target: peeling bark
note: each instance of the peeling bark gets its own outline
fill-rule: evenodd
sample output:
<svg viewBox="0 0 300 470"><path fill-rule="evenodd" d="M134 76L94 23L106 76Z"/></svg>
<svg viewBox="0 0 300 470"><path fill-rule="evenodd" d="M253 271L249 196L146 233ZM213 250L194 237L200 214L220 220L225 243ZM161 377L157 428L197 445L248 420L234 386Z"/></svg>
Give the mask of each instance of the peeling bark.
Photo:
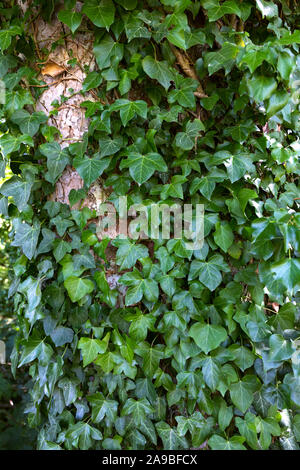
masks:
<svg viewBox="0 0 300 470"><path fill-rule="evenodd" d="M82 33L77 31L75 40L67 26L61 23L55 13L51 23L46 23L39 15L31 26L33 35L42 67L40 77L48 86L41 95L36 105L36 110L45 112L49 116L48 124L57 128L60 134L57 142L64 148L71 144L82 140L84 135L88 130L89 121L85 116L85 110L80 106L83 101L95 101L93 93L88 92L81 96L82 84L86 76L84 69L86 65L90 71L94 69L96 64L93 52L93 33L87 31L88 27L85 20L81 26L86 30ZM69 194L72 189L77 190L83 188L84 182L74 167L67 166L62 175L56 184L54 193L48 199L70 205ZM109 267L106 271L107 280L111 289L116 288L120 291L119 304L123 305L124 296L126 292L126 288L118 283L121 274L117 274L117 267L114 262L116 249L109 244L106 253ZM99 204L105 200L106 196L100 181L92 184L87 193L87 197L81 205L97 211ZM54 101L61 102L61 96L68 97L57 109L55 115L50 113L55 109L52 104ZM116 229L108 229L106 236L112 239L116 237ZM77 61L72 67L68 62L76 57ZM42 57L41 51L47 49L48 53L46 57ZM79 12L82 4L77 1L76 7ZM63 37L64 43L54 44ZM22 6L23 12L28 6L25 2ZM90 222L99 222L99 218ZM79 204L72 208L79 209ZM98 233L98 238L102 240Z"/></svg>

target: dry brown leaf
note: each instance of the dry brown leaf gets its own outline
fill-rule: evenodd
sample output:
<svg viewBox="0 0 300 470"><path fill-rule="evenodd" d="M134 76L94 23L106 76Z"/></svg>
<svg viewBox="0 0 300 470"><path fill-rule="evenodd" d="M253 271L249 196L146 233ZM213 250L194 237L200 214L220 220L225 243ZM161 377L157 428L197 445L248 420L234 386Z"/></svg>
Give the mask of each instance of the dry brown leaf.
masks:
<svg viewBox="0 0 300 470"><path fill-rule="evenodd" d="M52 77L56 77L61 74L65 71L65 69L59 65L55 63L47 63L42 69L42 74L44 75L48 75Z"/></svg>

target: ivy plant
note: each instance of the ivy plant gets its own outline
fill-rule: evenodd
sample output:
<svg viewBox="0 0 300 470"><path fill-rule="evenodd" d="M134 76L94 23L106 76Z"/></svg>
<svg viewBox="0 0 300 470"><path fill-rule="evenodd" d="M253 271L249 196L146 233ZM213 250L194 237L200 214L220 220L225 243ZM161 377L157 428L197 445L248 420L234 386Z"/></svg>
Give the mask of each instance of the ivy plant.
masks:
<svg viewBox="0 0 300 470"><path fill-rule="evenodd" d="M38 429L37 449L244 449L299 448L300 435L299 298L300 282L299 145L299 4L294 1L144 0L83 0L81 9L71 0L64 2L33 1L23 15L16 2L4 1L0 7L0 75L6 95L0 103L0 178L9 166L13 174L1 187L0 210L12 223L12 244L20 253L13 267L16 277L9 290L18 324L18 332L11 358L13 374L28 364L33 385L30 391L31 401L26 410L29 426ZM41 52L31 26L39 15L49 24L57 14L65 33L52 46L53 51L63 45L67 35L75 39L92 32L95 67L84 67L85 79L80 93L85 99L81 106L90 123L82 141L61 147L57 130L48 124L48 115L35 107L47 84L41 78ZM140 202L204 204L204 246L192 252L178 239L135 240L124 238L98 240L94 212L81 204L91 185L100 178L111 202L126 194L129 206ZM50 198L66 166L77 170L85 186L70 193L70 206ZM114 250L114 268L125 295L107 284L110 265L107 246Z"/></svg>

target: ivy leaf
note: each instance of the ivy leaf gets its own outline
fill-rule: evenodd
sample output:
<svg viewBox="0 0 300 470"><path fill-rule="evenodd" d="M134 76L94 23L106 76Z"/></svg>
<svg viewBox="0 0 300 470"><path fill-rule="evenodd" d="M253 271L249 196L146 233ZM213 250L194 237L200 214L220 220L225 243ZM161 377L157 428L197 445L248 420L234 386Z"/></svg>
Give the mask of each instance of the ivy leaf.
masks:
<svg viewBox="0 0 300 470"><path fill-rule="evenodd" d="M272 95L269 100L269 103L267 107L267 113L269 117L272 116L285 107L288 102L290 97L288 92L284 90L280 90L272 94Z"/></svg>
<svg viewBox="0 0 300 470"><path fill-rule="evenodd" d="M126 35L129 43L132 39L137 38L141 38L150 39L151 37L151 33L143 23L134 13L127 15L124 22Z"/></svg>
<svg viewBox="0 0 300 470"><path fill-rule="evenodd" d="M13 37L19 34L22 34L22 31L20 27L16 26L10 26L10 28L8 29L2 29L0 32L0 49L3 51L7 49L10 46L12 38Z"/></svg>
<svg viewBox="0 0 300 470"><path fill-rule="evenodd" d="M146 246L141 244L137 244L127 238L128 239L116 239L112 241L112 245L118 248L116 255L116 262L119 266L120 270L129 269L133 267L138 259L148 256L148 250Z"/></svg>
<svg viewBox="0 0 300 470"><path fill-rule="evenodd" d="M203 324L198 322L191 326L189 333L189 336L193 338L195 342L206 354L212 350L217 348L227 337L227 333L225 329L218 325Z"/></svg>
<svg viewBox="0 0 300 470"><path fill-rule="evenodd" d="M136 399L129 398L125 403L122 410L122 415L132 415L133 418L138 425L139 425L145 420L146 416L152 413L153 412L153 408L152 407L146 398L143 398L139 400L134 400Z"/></svg>
<svg viewBox="0 0 300 470"><path fill-rule="evenodd" d="M167 166L163 158L157 153L152 152L144 155L137 153L130 153L127 159L122 161L121 168L129 167L129 172L133 179L140 185L147 181L153 174L156 170L163 172L167 171Z"/></svg>
<svg viewBox="0 0 300 470"><path fill-rule="evenodd" d="M90 293L94 290L94 284L92 280L86 279L78 278L74 276L70 276L64 281L64 285L67 290L67 291L72 302L77 302L83 298L86 295Z"/></svg>
<svg viewBox="0 0 300 470"><path fill-rule="evenodd" d="M78 442L79 450L87 450L91 448L93 444L93 440L102 440L102 433L97 429L84 422L77 422L76 424L72 424L68 429L66 433L66 437L74 441L76 447Z"/></svg>
<svg viewBox="0 0 300 470"><path fill-rule="evenodd" d="M118 406L118 402L114 400L104 398L101 393L96 393L87 397L88 401L92 404L92 421L95 423L100 423L106 416L108 423L114 423L117 417Z"/></svg>
<svg viewBox="0 0 300 470"><path fill-rule="evenodd" d="M69 27L73 34L74 34L80 25L82 20L82 14L78 12L71 10L60 10L58 14L58 19Z"/></svg>
<svg viewBox="0 0 300 470"><path fill-rule="evenodd" d="M278 9L277 5L273 2L272 1L260 0L256 0L256 3L258 8L261 12L263 17L272 18L275 16L278 16Z"/></svg>
<svg viewBox="0 0 300 470"><path fill-rule="evenodd" d="M294 351L290 340L285 340L281 335L277 334L272 334L269 339L270 351L270 359L273 361L284 361L290 359Z"/></svg>
<svg viewBox="0 0 300 470"><path fill-rule="evenodd" d="M125 99L118 99L110 106L110 111L120 111L120 117L124 128L127 124L136 114L140 116L144 119L148 118L147 117L147 103L142 100L132 101Z"/></svg>
<svg viewBox="0 0 300 470"><path fill-rule="evenodd" d="M114 41L111 36L107 34L98 44L94 46L93 51L95 55L96 59L98 65L100 70L110 66L113 56L115 60L119 61L123 58L124 46L123 44Z"/></svg>
<svg viewBox="0 0 300 470"><path fill-rule="evenodd" d="M98 339L93 339L85 337L81 338L78 344L78 348L81 349L81 353L83 358L83 367L85 367L92 362L97 358L98 354L103 354L107 351L109 336L106 336L102 341Z"/></svg>
<svg viewBox="0 0 300 470"><path fill-rule="evenodd" d="M195 178L191 184L190 188L190 192L192 196L195 192L199 190L203 196L209 200L211 199L211 196L215 188L216 184L214 180L213 181L211 177L206 177L206 176L199 178Z"/></svg>
<svg viewBox="0 0 300 470"><path fill-rule="evenodd" d="M38 241L40 230L40 225L37 221L31 226L26 223L19 223L16 228L15 238L12 243L12 246L22 247L21 248L26 257L31 260L34 256Z"/></svg>
<svg viewBox="0 0 300 470"><path fill-rule="evenodd" d="M257 384L254 376L246 376L242 379L235 383L231 384L230 389L230 396L235 406L244 414L250 406L253 401L254 397L254 393L257 388Z"/></svg>
<svg viewBox="0 0 300 470"><path fill-rule="evenodd" d="M190 269L189 280L193 279L197 276L199 276L199 280L209 289L212 291L216 289L216 288L222 281L222 276L219 269L224 269L222 266L222 257L215 255L210 258L207 262L197 260L193 260L191 264Z"/></svg>
<svg viewBox="0 0 300 470"><path fill-rule="evenodd" d="M65 405L68 406L73 403L74 403L77 397L79 380L77 379L70 379L66 377L65 377L59 381L58 386L58 387L62 389L65 402Z"/></svg>
<svg viewBox="0 0 300 470"><path fill-rule="evenodd" d="M115 8L113 2L110 0L100 0L100 2L96 0L87 0L84 4L82 9L82 13L86 14L93 24L100 28L106 28L108 31L114 20Z"/></svg>
<svg viewBox="0 0 300 470"><path fill-rule="evenodd" d="M124 9L129 10L134 10L136 8L137 4L137 0L115 0L116 2L117 3L123 7Z"/></svg>
<svg viewBox="0 0 300 470"><path fill-rule="evenodd" d="M214 240L217 245L225 252L227 252L229 247L231 246L234 240L234 236L231 228L229 223L227 222L218 222L216 225L216 229L214 235Z"/></svg>
<svg viewBox="0 0 300 470"><path fill-rule="evenodd" d="M114 368L116 358L115 354L109 351L105 353L100 355L99 355L95 361L95 364L100 365L103 371L107 374Z"/></svg>
<svg viewBox="0 0 300 470"><path fill-rule="evenodd" d="M119 136L114 139L110 139L109 137L104 137L99 139L100 157L110 156L115 154L116 153L121 149L123 141L122 137Z"/></svg>
<svg viewBox="0 0 300 470"><path fill-rule="evenodd" d="M65 327L61 326L59 326L54 329L50 335L52 340L57 347L62 346L67 343L71 343L73 341L74 333L72 329L70 328Z"/></svg>
<svg viewBox="0 0 300 470"><path fill-rule="evenodd" d="M157 80L167 91L170 86L172 81L174 81L174 76L168 66L167 62L163 61L158 61L154 59L154 58L150 56L146 56L142 62L143 69L147 75L151 78Z"/></svg>
<svg viewBox="0 0 300 470"><path fill-rule="evenodd" d="M261 64L262 64L264 60L268 62L270 57L269 51L266 47L257 46L253 47L251 44L251 46L247 47L242 57L241 56L240 64L245 63L246 63L248 67L252 74Z"/></svg>
<svg viewBox="0 0 300 470"><path fill-rule="evenodd" d="M273 77L269 77L261 75L262 76L255 76L248 81L248 85L250 96L257 102L263 101L266 99L270 98L277 87L277 82Z"/></svg>
<svg viewBox="0 0 300 470"><path fill-rule="evenodd" d="M205 382L209 388L213 391L215 391L220 381L221 377L221 370L220 366L216 360L215 361L212 357L208 357L203 361L202 368L203 377L205 381Z"/></svg>
<svg viewBox="0 0 300 470"><path fill-rule="evenodd" d="M300 260L293 258L287 258L289 259L284 259L272 265L270 269L274 276L275 280L282 281L283 285L285 285L290 292L297 291L300 287Z"/></svg>
<svg viewBox="0 0 300 470"><path fill-rule="evenodd" d="M203 3L203 7L207 10L207 14L210 22L212 21L216 21L223 16L227 14L236 15L240 16L241 18L241 13L238 2L234 0L227 0L223 3L221 4L220 5L218 1L214 1L210 0L208 1L204 1Z"/></svg>
<svg viewBox="0 0 300 470"><path fill-rule="evenodd" d="M46 344L43 340L39 339L34 339L30 338L25 344L21 354L20 361L17 367L22 367L22 366L31 362L38 357L40 362L45 365L50 359L53 353L53 350L50 345Z"/></svg>
<svg viewBox="0 0 300 470"><path fill-rule="evenodd" d="M207 66L210 76L222 68L224 68L227 75L230 72L235 62L237 55L239 51L239 47L236 45L231 43L225 42L220 50L216 52L210 52L205 55L205 65Z"/></svg>
<svg viewBox="0 0 300 470"><path fill-rule="evenodd" d="M17 176L13 176L3 183L0 189L0 193L7 197L13 197L15 203L19 211L23 211L26 206L30 196L32 187L33 185L33 181L27 178L28 179L21 178Z"/></svg>
<svg viewBox="0 0 300 470"><path fill-rule="evenodd" d="M185 150L190 150L194 147L195 143L195 139L200 132L204 130L205 130L203 123L198 119L194 119L193 121L189 121L186 126L185 132L178 132L176 135L175 142L176 146L181 148Z"/></svg>
<svg viewBox="0 0 300 470"><path fill-rule="evenodd" d="M11 117L11 120L18 125L22 133L30 135L32 137L37 133L41 124L46 122L48 118L43 112L39 111L31 114L27 111L23 109L21 109L14 112Z"/></svg>
<svg viewBox="0 0 300 470"><path fill-rule="evenodd" d="M66 166L69 162L69 154L67 149L61 149L60 145L56 142L52 142L40 145L39 149L42 154L47 157L47 165L48 171L45 176L48 181L53 184L55 183L57 179L62 173Z"/></svg>
<svg viewBox="0 0 300 470"><path fill-rule="evenodd" d="M242 347L235 347L233 351L235 356L234 361L237 366L244 372L247 369L253 365L255 359L255 355L247 348L244 346L240 346Z"/></svg>
<svg viewBox="0 0 300 470"><path fill-rule="evenodd" d="M245 446L242 444L245 440L245 438L241 436L234 436L227 440L220 436L215 434L216 435L211 436L208 442L209 445L212 450L247 450Z"/></svg>
<svg viewBox="0 0 300 470"><path fill-rule="evenodd" d="M23 135L16 136L14 135L5 134L0 137L0 148L2 153L4 157L8 156L11 153L17 151L20 147L22 143L23 143L32 147L34 146L33 140L30 136L21 134Z"/></svg>
<svg viewBox="0 0 300 470"><path fill-rule="evenodd" d="M175 427L171 427L166 423L162 421L155 424L158 434L163 442L164 450L173 450L188 449L188 443L185 437L181 437Z"/></svg>
<svg viewBox="0 0 300 470"><path fill-rule="evenodd" d="M196 91L198 85L195 79L184 79L179 83L179 87L174 90L171 90L168 94L168 102L172 104L176 102L180 105L191 109L195 109L195 98L194 91Z"/></svg>
<svg viewBox="0 0 300 470"><path fill-rule="evenodd" d="M91 71L86 77L83 83L82 90L84 92L88 91L94 88L97 88L102 82L102 77L100 73L96 71Z"/></svg>
<svg viewBox="0 0 300 470"><path fill-rule="evenodd" d="M101 158L97 155L92 158L86 156L82 158L80 157L75 157L73 163L77 171L84 181L84 182L88 187L97 179L101 176L105 169L109 166L110 160L109 158Z"/></svg>
<svg viewBox="0 0 300 470"><path fill-rule="evenodd" d="M232 155L231 157L224 162L224 164L226 167L229 179L230 179L231 183L233 183L238 180L245 176L246 171L250 172L254 171L254 167L251 160L250 160L249 156L241 155Z"/></svg>

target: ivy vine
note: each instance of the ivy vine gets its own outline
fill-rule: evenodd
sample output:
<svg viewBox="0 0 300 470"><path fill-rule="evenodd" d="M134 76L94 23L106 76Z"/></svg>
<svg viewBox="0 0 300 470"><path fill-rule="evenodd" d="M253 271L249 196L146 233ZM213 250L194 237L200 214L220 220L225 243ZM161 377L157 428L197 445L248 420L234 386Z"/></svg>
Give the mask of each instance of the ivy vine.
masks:
<svg viewBox="0 0 300 470"><path fill-rule="evenodd" d="M0 212L12 221L12 245L19 248L19 256L13 267L16 278L9 288L19 329L11 359L13 373L26 364L33 381L27 413L29 426L39 429L37 449L267 449L274 448L297 449L300 441L300 407L299 292L300 286L299 145L299 6L297 1L235 0L86 0L82 2L33 0L20 12L21 2L5 1L0 2L0 77L5 91L0 110L0 178L8 166L14 174L1 185ZM39 47L32 26L39 16L49 23L58 16L66 35L84 41L84 35L93 32L96 67L83 66L85 77L80 94L87 98L80 104L90 124L82 140L61 147L57 129L47 123L49 116L35 107L48 85L40 74L50 52ZM82 204L91 186L100 179L108 201L115 202L119 196L127 196L128 205L185 202L205 205L205 241L202 250L188 251L182 240L97 239L95 212ZM67 166L77 170L85 187L71 192L69 205L51 199L56 185ZM122 275L114 289L107 281L107 271ZM53 104L53 117L68 98L62 96ZM70 53L68 74L79 60ZM54 52L64 41L63 36L51 46ZM124 303L120 302L120 286L124 286ZM107 254L108 248L114 252L114 264Z"/></svg>

